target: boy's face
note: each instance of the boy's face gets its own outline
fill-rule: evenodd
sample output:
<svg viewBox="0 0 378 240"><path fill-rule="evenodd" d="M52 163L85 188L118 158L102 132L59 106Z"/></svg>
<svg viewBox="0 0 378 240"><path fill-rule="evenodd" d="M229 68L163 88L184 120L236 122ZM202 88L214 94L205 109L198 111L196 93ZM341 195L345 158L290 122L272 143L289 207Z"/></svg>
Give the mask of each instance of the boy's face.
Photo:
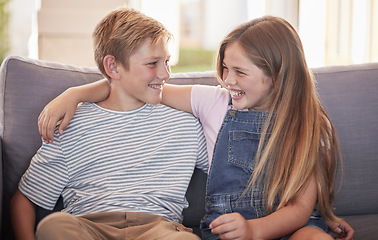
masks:
<svg viewBox="0 0 378 240"><path fill-rule="evenodd" d="M156 104L160 103L162 99L162 92L163 86L170 76L170 70L169 61L170 57L166 40L163 38L153 45L148 38L130 57L129 60L129 69L125 69L120 63L118 69L121 75L120 87L122 88L123 95L123 99L137 108L141 106L145 103Z"/></svg>

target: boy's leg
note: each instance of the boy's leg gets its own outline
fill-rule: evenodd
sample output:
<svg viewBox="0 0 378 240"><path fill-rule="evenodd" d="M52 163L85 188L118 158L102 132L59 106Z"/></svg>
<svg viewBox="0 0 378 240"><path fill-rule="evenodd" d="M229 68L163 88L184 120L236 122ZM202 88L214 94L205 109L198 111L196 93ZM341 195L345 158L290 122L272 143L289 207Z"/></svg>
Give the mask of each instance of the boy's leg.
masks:
<svg viewBox="0 0 378 240"><path fill-rule="evenodd" d="M62 239L77 240L87 240L106 239L110 240L117 239L122 239L123 233L124 235L123 229L125 225L126 214L121 212L109 212L89 214L77 217L71 215L71 214L60 212L56 212L44 218L38 225L36 232L36 239L39 240L51 239L58 240Z"/></svg>
<svg viewBox="0 0 378 240"><path fill-rule="evenodd" d="M36 233L36 239L40 240L51 239L57 240L64 239L76 240L97 239L134 239L143 240L158 239L171 240L175 239L184 240L200 240L198 236L192 233L191 229L187 228L180 224L172 222L160 216L143 213L121 212L107 212L90 214L78 217L75 217L70 214L61 212L57 212L45 217L38 225Z"/></svg>
<svg viewBox="0 0 378 240"><path fill-rule="evenodd" d="M160 216L142 213L127 213L127 218L130 225L126 230L126 239L147 240L151 239L176 240L201 240L196 234L192 233L192 229L184 227L182 224L172 222ZM132 224L133 221L136 224Z"/></svg>
<svg viewBox="0 0 378 240"><path fill-rule="evenodd" d="M75 217L70 214L61 212L57 212L51 214L47 216L38 224L35 236L37 240L44 240L53 239L58 240L62 239L81 240L92 239L91 235L86 230L86 229L81 226Z"/></svg>
<svg viewBox="0 0 378 240"><path fill-rule="evenodd" d="M295 232L290 236L289 240L304 240L302 239L311 240L333 240L333 237L327 233L320 229L316 227L312 226L306 226L302 228L301 228Z"/></svg>

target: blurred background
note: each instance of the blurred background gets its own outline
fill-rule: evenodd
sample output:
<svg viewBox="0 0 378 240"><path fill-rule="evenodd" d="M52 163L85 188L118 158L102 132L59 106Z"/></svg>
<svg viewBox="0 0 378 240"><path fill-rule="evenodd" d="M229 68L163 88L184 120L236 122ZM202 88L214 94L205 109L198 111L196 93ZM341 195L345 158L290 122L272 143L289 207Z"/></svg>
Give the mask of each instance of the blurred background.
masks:
<svg viewBox="0 0 378 240"><path fill-rule="evenodd" d="M251 19L265 15L279 16L288 20L298 31L303 43L309 67L317 67L335 65L343 65L378 61L378 0L105 0L0 0L0 60L9 55L18 55L38 59L85 66L94 66L91 34L96 24L110 11L121 6L133 7L162 22L175 36L174 41L170 47L172 55L172 72L204 71L213 70L216 51L221 40L236 26Z"/></svg>

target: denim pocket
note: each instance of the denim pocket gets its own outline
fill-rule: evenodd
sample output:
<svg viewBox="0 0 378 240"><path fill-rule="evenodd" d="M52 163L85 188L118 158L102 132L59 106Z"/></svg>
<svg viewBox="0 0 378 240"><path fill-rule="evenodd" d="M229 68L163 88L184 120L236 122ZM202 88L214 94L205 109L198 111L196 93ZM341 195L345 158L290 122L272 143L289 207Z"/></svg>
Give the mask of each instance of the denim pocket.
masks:
<svg viewBox="0 0 378 240"><path fill-rule="evenodd" d="M235 130L229 132L229 154L228 161L231 163L244 168L248 170L248 171L252 171L254 167L254 160L257 150L261 134L245 131Z"/></svg>

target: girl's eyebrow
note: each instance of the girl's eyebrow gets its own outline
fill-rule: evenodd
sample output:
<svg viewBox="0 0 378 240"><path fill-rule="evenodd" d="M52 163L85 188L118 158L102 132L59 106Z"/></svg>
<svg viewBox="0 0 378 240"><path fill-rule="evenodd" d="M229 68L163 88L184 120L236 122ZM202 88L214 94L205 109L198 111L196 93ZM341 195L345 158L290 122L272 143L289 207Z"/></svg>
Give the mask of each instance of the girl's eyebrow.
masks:
<svg viewBox="0 0 378 240"><path fill-rule="evenodd" d="M236 70L244 72L248 71L248 69L246 68L244 68L236 66L228 67L227 64L226 65L223 61L222 66L225 67L226 67L230 69L230 68Z"/></svg>
<svg viewBox="0 0 378 240"><path fill-rule="evenodd" d="M239 66L235 66L230 68L232 68L232 69L243 72L247 72L249 70L247 68L237 67Z"/></svg>

